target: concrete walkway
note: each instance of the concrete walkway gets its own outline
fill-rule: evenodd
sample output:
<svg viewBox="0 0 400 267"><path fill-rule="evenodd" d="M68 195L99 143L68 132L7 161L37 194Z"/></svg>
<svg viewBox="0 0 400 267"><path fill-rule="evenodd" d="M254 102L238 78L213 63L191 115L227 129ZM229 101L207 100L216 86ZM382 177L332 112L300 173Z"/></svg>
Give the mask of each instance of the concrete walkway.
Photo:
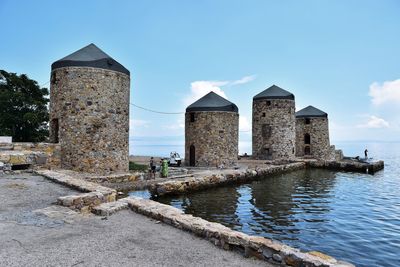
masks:
<svg viewBox="0 0 400 267"><path fill-rule="evenodd" d="M89 214L80 214L63 207L51 205L58 197L70 194L74 191L53 183L41 177L24 173L20 175L14 175L0 176L0 266L270 266L264 262L245 258L235 253L217 248L208 242L190 234L153 220L128 210L119 212L107 218L100 217Z"/></svg>

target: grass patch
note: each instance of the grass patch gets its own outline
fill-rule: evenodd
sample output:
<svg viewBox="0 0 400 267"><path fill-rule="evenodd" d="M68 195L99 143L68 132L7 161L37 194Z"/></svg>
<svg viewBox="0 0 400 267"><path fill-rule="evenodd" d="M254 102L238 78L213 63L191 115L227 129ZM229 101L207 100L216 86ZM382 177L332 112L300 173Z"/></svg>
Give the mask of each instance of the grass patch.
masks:
<svg viewBox="0 0 400 267"><path fill-rule="evenodd" d="M147 165L139 164L136 163L132 161L130 161L129 164L129 170L134 171L139 171L146 172L148 170L148 166Z"/></svg>

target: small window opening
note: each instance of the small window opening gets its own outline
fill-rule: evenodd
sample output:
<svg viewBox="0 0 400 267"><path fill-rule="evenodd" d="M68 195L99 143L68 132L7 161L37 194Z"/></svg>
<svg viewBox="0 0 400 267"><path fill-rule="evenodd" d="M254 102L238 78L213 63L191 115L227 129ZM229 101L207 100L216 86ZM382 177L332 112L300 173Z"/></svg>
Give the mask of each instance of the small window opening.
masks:
<svg viewBox="0 0 400 267"><path fill-rule="evenodd" d="M190 113L190 122L195 122L195 114L194 113Z"/></svg>
<svg viewBox="0 0 400 267"><path fill-rule="evenodd" d="M271 105L271 101L266 101L266 105L269 106Z"/></svg>
<svg viewBox="0 0 400 267"><path fill-rule="evenodd" d="M305 124L310 124L311 122L310 118L306 118L305 120Z"/></svg>
<svg viewBox="0 0 400 267"><path fill-rule="evenodd" d="M264 111L262 114L262 117L266 117L266 113Z"/></svg>
<svg viewBox="0 0 400 267"><path fill-rule="evenodd" d="M310 134L306 133L304 136L304 143L306 144L310 144Z"/></svg>

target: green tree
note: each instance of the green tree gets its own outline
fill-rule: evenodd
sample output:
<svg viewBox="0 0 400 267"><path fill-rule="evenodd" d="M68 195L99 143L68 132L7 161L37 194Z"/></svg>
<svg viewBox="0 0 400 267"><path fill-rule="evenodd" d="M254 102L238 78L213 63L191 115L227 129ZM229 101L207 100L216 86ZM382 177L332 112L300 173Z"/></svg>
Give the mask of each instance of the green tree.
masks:
<svg viewBox="0 0 400 267"><path fill-rule="evenodd" d="M48 109L48 96L49 92L47 88L41 88L36 81L29 79L27 75L23 74L19 75L0 70L0 136L13 136L13 141L22 142L38 142L46 140L48 136L48 122L49 118Z"/></svg>

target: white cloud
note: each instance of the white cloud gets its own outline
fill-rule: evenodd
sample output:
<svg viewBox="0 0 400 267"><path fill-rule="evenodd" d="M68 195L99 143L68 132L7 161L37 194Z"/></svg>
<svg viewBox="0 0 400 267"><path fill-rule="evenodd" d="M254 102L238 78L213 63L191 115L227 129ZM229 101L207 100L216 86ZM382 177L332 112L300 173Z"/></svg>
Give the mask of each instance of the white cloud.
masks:
<svg viewBox="0 0 400 267"><path fill-rule="evenodd" d="M230 82L228 81L195 81L191 83L191 94L187 97L184 100L185 106L189 105L194 102L208 93L212 91L221 96L225 98L227 98L224 91L220 87L226 85Z"/></svg>
<svg viewBox="0 0 400 267"><path fill-rule="evenodd" d="M400 103L400 79L396 79L398 80L391 81L387 81L382 84L375 82L370 85L369 94L372 98L372 103L377 106L388 103Z"/></svg>
<svg viewBox="0 0 400 267"><path fill-rule="evenodd" d="M232 81L195 81L191 83L191 91L190 95L185 98L184 97L184 102L185 106L189 105L196 101L208 93L212 91L221 96L227 99L227 97L225 93L222 88L223 86L234 85L244 84L250 82L254 80L256 76L254 75L250 75L252 76L245 76L238 80Z"/></svg>
<svg viewBox="0 0 400 267"><path fill-rule="evenodd" d="M242 115L240 115L239 120L239 131L244 132L250 132L251 130L251 124L250 124L248 119L246 119L248 118Z"/></svg>
<svg viewBox="0 0 400 267"><path fill-rule="evenodd" d="M242 78L238 80L231 82L231 85L236 85L243 84L253 81L256 77L256 75L251 75L249 76L245 76Z"/></svg>
<svg viewBox="0 0 400 267"><path fill-rule="evenodd" d="M374 129L381 128L387 128L389 127L389 123L382 118L380 118L376 116L371 115L370 117L369 115L367 122L363 124L357 125L357 128L376 128Z"/></svg>

